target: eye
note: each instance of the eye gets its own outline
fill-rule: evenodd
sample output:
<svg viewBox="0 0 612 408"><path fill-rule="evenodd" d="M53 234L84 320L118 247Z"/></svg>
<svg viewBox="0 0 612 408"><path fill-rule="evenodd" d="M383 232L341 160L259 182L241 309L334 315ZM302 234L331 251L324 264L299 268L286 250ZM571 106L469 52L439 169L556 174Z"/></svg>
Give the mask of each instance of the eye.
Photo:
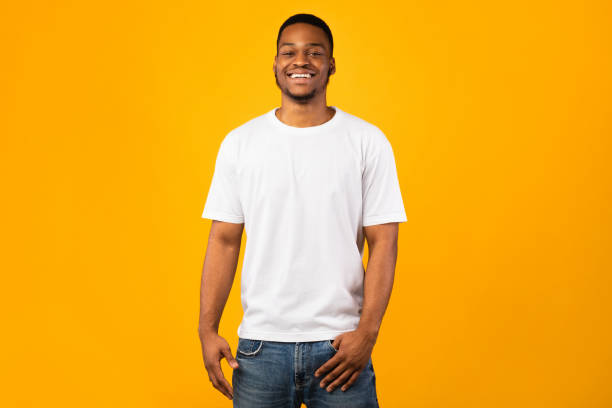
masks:
<svg viewBox="0 0 612 408"><path fill-rule="evenodd" d="M294 53L292 52L284 52L286 53L281 53L281 55L290 55Z"/></svg>

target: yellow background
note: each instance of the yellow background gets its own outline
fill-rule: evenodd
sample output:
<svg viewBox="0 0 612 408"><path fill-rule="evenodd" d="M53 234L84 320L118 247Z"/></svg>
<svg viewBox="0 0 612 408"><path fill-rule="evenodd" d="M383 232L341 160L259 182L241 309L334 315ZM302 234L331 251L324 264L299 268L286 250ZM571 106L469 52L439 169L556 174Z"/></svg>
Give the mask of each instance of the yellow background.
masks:
<svg viewBox="0 0 612 408"><path fill-rule="evenodd" d="M272 71L277 29L293 13L312 12L327 21L334 35L337 71L329 83L328 103L380 126L394 147L408 221L400 227L400 247L394 291L373 356L380 406L422 408L489 407L612 407L612 299L610 140L612 133L612 8L609 1L520 1L395 2L309 1L303 9L289 2L115 1L14 1L0 5L0 56L2 213L2 315L0 405L7 407L229 407L232 403L212 387L204 368L197 331L200 275L211 220L200 219L220 141L229 130L281 104ZM240 313L239 270L219 330L235 351ZM232 369L223 361L226 378Z"/></svg>

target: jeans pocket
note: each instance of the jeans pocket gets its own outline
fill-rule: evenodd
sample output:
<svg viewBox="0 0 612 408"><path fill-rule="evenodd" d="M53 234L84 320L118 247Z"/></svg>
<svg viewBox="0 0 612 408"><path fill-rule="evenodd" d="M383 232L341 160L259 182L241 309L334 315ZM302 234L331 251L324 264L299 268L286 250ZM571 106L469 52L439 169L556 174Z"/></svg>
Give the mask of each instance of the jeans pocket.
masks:
<svg viewBox="0 0 612 408"><path fill-rule="evenodd" d="M236 357L242 357L251 358L257 356L261 352L263 345L264 341L262 340L239 338L237 349L237 353Z"/></svg>
<svg viewBox="0 0 612 408"><path fill-rule="evenodd" d="M327 340L326 343L334 352L337 352L338 350L334 348L333 343L332 345L333 341L334 340Z"/></svg>

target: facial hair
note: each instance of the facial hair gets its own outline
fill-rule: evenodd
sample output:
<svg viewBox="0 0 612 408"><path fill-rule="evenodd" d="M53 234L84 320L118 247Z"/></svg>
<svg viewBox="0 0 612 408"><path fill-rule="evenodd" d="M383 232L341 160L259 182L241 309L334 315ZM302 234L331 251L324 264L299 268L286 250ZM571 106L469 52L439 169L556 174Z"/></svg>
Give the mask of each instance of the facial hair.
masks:
<svg viewBox="0 0 612 408"><path fill-rule="evenodd" d="M315 88L309 93L302 95L298 95L292 94L288 87L283 89L279 83L277 74L275 71L275 81L279 89L285 94L291 98L295 101L299 103L304 103L312 99L316 94L318 88ZM330 75L328 70L328 74L325 81L324 86L328 85Z"/></svg>

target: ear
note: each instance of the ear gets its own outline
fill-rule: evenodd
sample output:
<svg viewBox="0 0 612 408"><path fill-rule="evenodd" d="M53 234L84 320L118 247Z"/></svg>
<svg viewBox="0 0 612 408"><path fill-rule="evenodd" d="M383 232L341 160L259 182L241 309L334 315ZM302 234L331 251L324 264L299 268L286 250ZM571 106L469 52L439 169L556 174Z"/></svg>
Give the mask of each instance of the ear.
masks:
<svg viewBox="0 0 612 408"><path fill-rule="evenodd" d="M335 62L335 58L332 57L330 60L330 64L329 75L331 75L335 73L336 71Z"/></svg>

